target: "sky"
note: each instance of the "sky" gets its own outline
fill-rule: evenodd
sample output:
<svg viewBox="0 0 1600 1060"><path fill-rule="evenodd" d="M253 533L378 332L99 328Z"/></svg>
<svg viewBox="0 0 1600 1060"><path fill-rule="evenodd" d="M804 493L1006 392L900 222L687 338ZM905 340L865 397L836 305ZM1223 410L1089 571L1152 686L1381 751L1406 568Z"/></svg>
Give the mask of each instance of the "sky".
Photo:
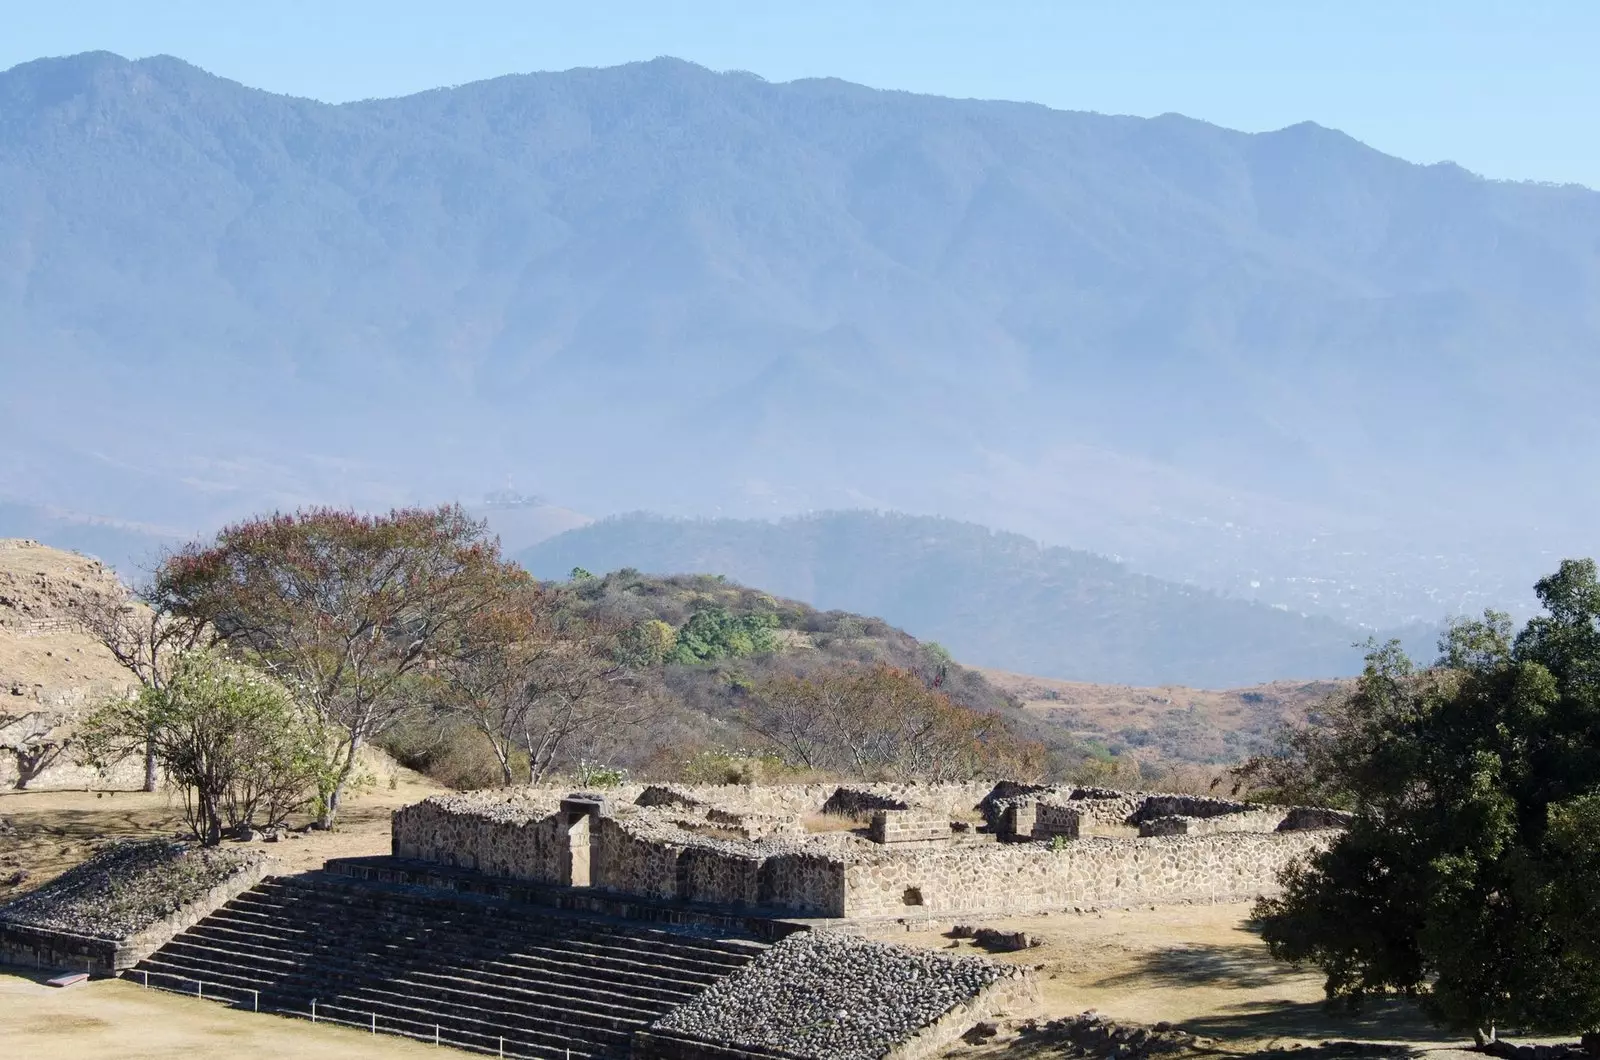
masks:
<svg viewBox="0 0 1600 1060"><path fill-rule="evenodd" d="M1422 163L1450 160L1490 177L1580 183L1600 189L1600 61L1600 3L1595 0L1342 0L1145 0L1138 2L1055 0L697 0L450 0L0 0L0 69L43 56L107 49L131 58L166 53L251 86L333 102L402 94L511 73L611 65L669 54L716 69L746 69L774 81L827 75L878 87L951 96L1026 100L1058 108L1149 116L1174 111L1232 128L1258 132L1309 120L1337 128L1385 152Z"/></svg>

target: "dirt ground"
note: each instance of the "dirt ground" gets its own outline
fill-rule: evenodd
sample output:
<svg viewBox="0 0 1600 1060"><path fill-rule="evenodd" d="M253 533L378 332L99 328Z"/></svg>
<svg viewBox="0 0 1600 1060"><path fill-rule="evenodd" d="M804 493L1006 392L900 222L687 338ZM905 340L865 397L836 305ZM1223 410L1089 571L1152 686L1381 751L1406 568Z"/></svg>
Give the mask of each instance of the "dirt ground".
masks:
<svg viewBox="0 0 1600 1060"><path fill-rule="evenodd" d="M164 792L0 791L0 903L36 887L89 857L100 844L110 840L167 835L187 837L182 808L174 795ZM281 873L292 873L320 867L327 858L389 853L389 817L394 808L416 802L443 789L419 774L374 757L372 785L346 802L337 831L291 831L280 842L253 844L282 862ZM27 875L18 885L6 885L18 871Z"/></svg>
<svg viewBox="0 0 1600 1060"><path fill-rule="evenodd" d="M100 1060L113 1055L121 1060L161 1060L177 1056L207 1058L227 1056L231 1060L274 1060L278 1058L396 1058L438 1055L434 1047L388 1035L373 1036L358 1030L268 1015L247 1013L118 980L99 980L61 990L45 985L42 977L25 970L0 966L0 1038L6 1055L48 1057L54 1060Z"/></svg>
<svg viewBox="0 0 1600 1060"><path fill-rule="evenodd" d="M1356 1016L1324 1009L1321 975L1274 960L1248 923L1249 903L1150 907L1079 914L1066 913L982 921L982 925L1008 932L1023 931L1042 940L1042 946L1018 952L988 955L998 961L1035 967L1045 1016L1056 1018L1094 1010L1111 1019L1149 1024L1168 1020L1190 1033L1224 1040L1243 1049L1341 1039L1397 1042L1432 1048L1445 1047L1442 1034L1406 1005L1377 1005ZM901 929L874 932L883 940L959 953L984 954L971 940L953 940L939 931L908 931ZM967 1050L954 1056L1032 1055L1005 1051L999 1042L983 1050Z"/></svg>
<svg viewBox="0 0 1600 1060"><path fill-rule="evenodd" d="M26 968L0 967L0 1054L78 1060L114 1055L129 1060L180 1055L255 1060L282 1057L419 1057L433 1048L397 1038L272 1016L247 1013L116 980L97 981L62 990L44 985L44 977ZM50 791L0 793L0 852L0 902L39 885L88 857L99 843L114 839L183 833L182 808L167 793ZM297 832L274 844L255 844L281 860L283 874L318 868L327 858L388 853L390 812L442 790L423 776L379 762L375 784L346 803L338 830ZM4 882L17 870L29 873L22 886L6 888Z"/></svg>

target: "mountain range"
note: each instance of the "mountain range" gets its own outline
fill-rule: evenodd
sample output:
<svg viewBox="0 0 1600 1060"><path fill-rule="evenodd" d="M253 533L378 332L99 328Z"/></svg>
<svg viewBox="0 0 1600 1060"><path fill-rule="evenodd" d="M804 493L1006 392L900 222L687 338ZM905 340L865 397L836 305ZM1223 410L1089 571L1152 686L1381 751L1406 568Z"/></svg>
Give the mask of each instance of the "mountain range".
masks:
<svg viewBox="0 0 1600 1060"><path fill-rule="evenodd" d="M1374 627L1514 601L1564 553L1589 550L1600 498L1570 473L1600 458L1600 360L1600 192L1485 180L1451 164L1415 166L1312 123L1251 135L1175 115L1144 119L874 90L830 79L779 84L673 60L505 77L406 97L336 105L267 94L178 61L94 53L27 63L0 74L0 501L189 533L259 509L325 501L369 507L479 495L509 479L577 512L765 516L858 506L953 516L1123 558L1140 571Z"/></svg>

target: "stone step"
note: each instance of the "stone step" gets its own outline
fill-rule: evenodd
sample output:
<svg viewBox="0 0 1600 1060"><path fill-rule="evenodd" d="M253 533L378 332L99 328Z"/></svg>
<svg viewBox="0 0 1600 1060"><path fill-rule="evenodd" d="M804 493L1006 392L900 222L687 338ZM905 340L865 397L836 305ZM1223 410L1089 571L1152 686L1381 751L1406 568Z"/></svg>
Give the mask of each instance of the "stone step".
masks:
<svg viewBox="0 0 1600 1060"><path fill-rule="evenodd" d="M453 916L464 918L487 918L496 923L566 924L571 929L586 929L601 925L610 933L683 945L692 944L699 950L719 951L743 960L765 948L764 943L686 928L677 929L508 901L504 899L453 892L433 892L411 885L364 882L342 876L319 875L297 878L279 877L263 880L260 893L300 893L328 901L337 896L348 901L364 904L380 903L390 908L419 907L431 914L447 903Z"/></svg>
<svg viewBox="0 0 1600 1060"><path fill-rule="evenodd" d="M623 1055L634 1031L648 1025L642 1019L606 1026L572 1018L572 1013L551 1007L539 1012L510 1011L499 1007L443 1001L425 986L412 991L370 987L319 992L299 989L286 993L267 984L207 968L174 963L152 958L125 976L130 979L206 999L261 1011L311 1016L313 999L319 1017L342 1014L341 1021L367 1027L376 1012L380 1030L393 1030L397 1021L431 1028L436 1023L442 1032L466 1032L558 1047L574 1046L574 1055L601 1047ZM460 1034L444 1033L446 1041Z"/></svg>
<svg viewBox="0 0 1600 1060"><path fill-rule="evenodd" d="M578 980L569 985L522 977L505 976L442 964L437 971L399 970L382 980L385 984L405 983L450 993L469 993L489 1004L502 1002L519 1007L536 1004L561 1012L576 1021L599 1026L631 1025L649 1022L673 1006L670 1002L645 1005L629 996L594 988ZM244 956L192 942L176 940L163 949L162 958L170 968L186 968L195 977L283 995L301 993L313 997L321 983L370 982L370 975L347 974L352 964L345 962L343 969L320 962L315 977L303 973L303 963L289 958L254 955Z"/></svg>
<svg viewBox="0 0 1600 1060"><path fill-rule="evenodd" d="M608 996L621 990L641 1001L668 1008L700 993L701 985L647 973L623 972L613 968L602 976L589 964L532 955L499 954L489 958L463 959L461 955L441 955L437 958L413 958L403 963L406 968L427 968L438 971L458 971L462 974L521 983L536 977L566 991L587 992ZM331 950L319 956L314 949L276 944L266 937L242 932L218 924L201 924L186 934L188 941L241 955L254 955L297 968L312 958L331 968L365 955ZM612 985L612 990L594 989L599 985Z"/></svg>
<svg viewBox="0 0 1600 1060"><path fill-rule="evenodd" d="M379 1030L432 1041L436 1026L444 1041L470 1048L512 1056L565 1057L566 1049L587 1060L619 1060L627 1055L634 1034L765 950L761 943L700 935L444 892L432 897L412 887L313 877L269 880L235 898L152 954L128 976L186 993L195 981L202 997L309 1018L313 999L320 1017L367 1027L376 1015Z"/></svg>
<svg viewBox="0 0 1600 1060"><path fill-rule="evenodd" d="M506 929L463 933L447 923L406 922L386 919L380 928L368 925L364 932L398 942L411 942L448 935L458 946L472 944L486 952L501 949L513 942L523 945L536 941L546 950L562 950L584 955L602 964L608 959L625 961L630 965L646 964L663 970L670 969L687 980L706 984L741 966L752 958L705 960L691 948L667 948L626 938L598 941L582 938L564 938L553 932L519 932ZM310 910L272 911L251 902L225 908L221 921L253 922L285 934L296 933L312 937L337 936L349 938L353 930L346 922L347 916L313 915Z"/></svg>
<svg viewBox="0 0 1600 1060"><path fill-rule="evenodd" d="M586 977L631 982L695 993L721 977L696 970L686 970L678 966L576 950L528 944L475 945L453 939L448 952L472 960L502 960L511 957L576 969ZM390 935L359 937L331 930L319 931L304 927L290 928L271 921L233 917L231 910L224 909L190 930L195 938L210 938L221 944L251 945L305 955L358 953L395 959L408 948L405 939ZM428 962L436 959L427 948L418 959Z"/></svg>
<svg viewBox="0 0 1600 1060"><path fill-rule="evenodd" d="M440 901L398 892L384 891L360 897L359 904L380 909L391 923L435 928L446 926L468 933L487 930L490 934L504 933L508 928L560 935L564 939L615 944L616 940L625 939L629 948L667 955L677 955L720 972L741 966L765 948L761 943L694 936L648 928L605 924L597 929L595 921L503 903L485 909L462 901L441 912ZM346 905L337 898L301 883L270 880L257 892L242 896L241 907L260 906L280 913L298 902L311 902L325 907Z"/></svg>

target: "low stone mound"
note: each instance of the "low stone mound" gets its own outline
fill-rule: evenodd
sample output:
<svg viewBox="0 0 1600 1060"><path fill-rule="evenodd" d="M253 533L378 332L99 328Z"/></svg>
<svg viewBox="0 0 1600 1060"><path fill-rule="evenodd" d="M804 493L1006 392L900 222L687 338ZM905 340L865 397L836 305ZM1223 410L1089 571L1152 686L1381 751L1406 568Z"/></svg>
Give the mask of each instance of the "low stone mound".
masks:
<svg viewBox="0 0 1600 1060"><path fill-rule="evenodd" d="M1032 985L1023 971L977 958L932 953L829 932L790 935L743 969L653 1024L650 1031L722 1048L813 1060L873 1060L894 1054L913 1038L927 1039L928 1047L950 1041L1001 1005L1031 996Z"/></svg>
<svg viewBox="0 0 1600 1060"><path fill-rule="evenodd" d="M0 962L110 975L132 966L167 940L262 878L274 860L251 850L208 849L170 840L127 841L107 848L58 878L0 907Z"/></svg>
<svg viewBox="0 0 1600 1060"><path fill-rule="evenodd" d="M127 939L196 901L233 876L262 862L258 852L238 849L201 848L193 844L165 839L116 843L43 886L0 907L0 922L108 939Z"/></svg>

